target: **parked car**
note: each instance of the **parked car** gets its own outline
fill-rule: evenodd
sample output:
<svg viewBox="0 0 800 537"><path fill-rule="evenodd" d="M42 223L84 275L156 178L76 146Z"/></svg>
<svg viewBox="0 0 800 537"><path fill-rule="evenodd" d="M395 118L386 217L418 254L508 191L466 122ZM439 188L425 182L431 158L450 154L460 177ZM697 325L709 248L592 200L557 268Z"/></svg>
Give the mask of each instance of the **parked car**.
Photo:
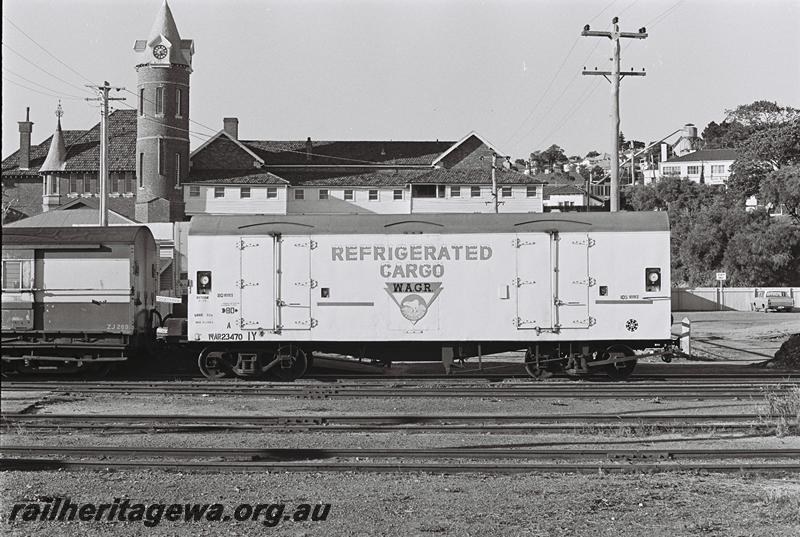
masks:
<svg viewBox="0 0 800 537"><path fill-rule="evenodd" d="M757 311L762 311L766 312L770 310L779 311L791 311L794 306L794 299L785 291L771 290L756 290L754 300L752 306L752 310Z"/></svg>

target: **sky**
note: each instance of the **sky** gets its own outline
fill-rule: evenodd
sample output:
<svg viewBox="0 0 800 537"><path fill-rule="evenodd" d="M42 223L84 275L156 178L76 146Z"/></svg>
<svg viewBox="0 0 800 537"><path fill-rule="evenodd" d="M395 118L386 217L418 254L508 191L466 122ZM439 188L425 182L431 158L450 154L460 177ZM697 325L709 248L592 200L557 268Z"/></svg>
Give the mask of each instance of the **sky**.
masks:
<svg viewBox="0 0 800 537"><path fill-rule="evenodd" d="M222 117L238 117L240 139L289 140L459 140L473 130L511 158L527 157L531 151L558 144L570 155L584 155L591 150L608 151L611 145L610 84L601 76L581 76L583 67L610 70L611 42L607 38L579 37L585 23L597 30L609 30L613 16L619 16L621 30L634 32L646 25L648 39L622 39L622 69L646 70L647 77L626 77L621 84L621 127L627 138L653 142L691 122L701 131L708 122L724 120L726 110L761 99L800 108L800 0L169 0L182 39L195 39L190 110L193 149L222 128ZM136 91L134 40L146 38L163 0L2 0L2 157L19 148L18 121L24 120L26 106L30 106L34 144L53 134L57 101L62 98L64 129L88 129L99 120L99 110L85 84L107 82ZM135 106L134 94L120 92L128 105Z"/></svg>

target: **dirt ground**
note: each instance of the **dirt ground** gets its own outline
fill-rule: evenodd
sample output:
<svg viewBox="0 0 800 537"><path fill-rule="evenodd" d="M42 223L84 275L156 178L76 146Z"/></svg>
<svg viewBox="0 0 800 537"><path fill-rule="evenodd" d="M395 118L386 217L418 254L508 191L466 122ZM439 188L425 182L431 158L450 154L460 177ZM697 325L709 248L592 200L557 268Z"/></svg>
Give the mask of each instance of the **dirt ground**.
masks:
<svg viewBox="0 0 800 537"><path fill-rule="evenodd" d="M7 517L13 502L50 496L70 496L74 502L109 502L115 497L143 503L223 503L228 514L240 503L285 503L288 510L299 504L332 504L326 521L306 522L281 521L276 527L265 527L261 521L185 522L163 522L154 528L133 522L2 522L5 535L255 535L322 536L419 536L423 535L494 536L612 536L616 537L667 536L734 536L795 537L800 531L800 479L796 476L774 478L684 473L645 475L459 475L253 474L245 475L225 474L191 475L155 471L98 473L48 472L32 474L7 473L2 476L2 514Z"/></svg>
<svg viewBox="0 0 800 537"><path fill-rule="evenodd" d="M191 473L108 470L104 471L0 472L0 524L7 535L186 535L390 536L453 535L638 537L683 536L795 536L800 534L800 475L775 476L686 472L627 475L520 474L516 475L396 473L373 474L337 473ZM484 414L667 413L701 414L708 413L764 412L764 401L754 400L680 400L645 398L633 400L578 400L474 398L446 399L305 400L284 398L183 395L51 395L47 393L3 392L3 410L43 413L230 414ZM202 447L341 447L356 448L403 447L577 447L596 441L607 447L654 448L701 447L705 448L762 447L800 448L800 436L764 435L763 431L653 431L622 428L601 432L591 429L569 433L530 432L525 434L293 433L113 434L85 432L36 435L17 430L2 434L3 445L90 445ZM116 498L144 503L222 503L228 515L240 504L285 504L288 513L301 504L331 504L327 520L298 522L277 518L274 528L261 521L176 522L164 521L150 528L139 522L102 521L82 522L29 522L8 520L15 503L58 497L69 497L74 502L110 503ZM770 359L788 334L800 331L800 314L718 312L685 314L693 321L695 347L703 360L638 364L636 373L649 374L719 370L742 373L749 363ZM500 373L521 373L519 355L488 358L486 365ZM389 375L441 372L441 364L402 363L386 371ZM382 371L366 365L346 364L344 371ZM337 372L337 364L327 364L328 372ZM685 315L675 313L676 323Z"/></svg>
<svg viewBox="0 0 800 537"><path fill-rule="evenodd" d="M748 362L756 362L771 359L784 341L792 334L800 332L800 312L776 313L727 311L723 312L674 312L674 322L672 330L673 334L680 334L680 322L685 316L691 321L693 354L706 359Z"/></svg>

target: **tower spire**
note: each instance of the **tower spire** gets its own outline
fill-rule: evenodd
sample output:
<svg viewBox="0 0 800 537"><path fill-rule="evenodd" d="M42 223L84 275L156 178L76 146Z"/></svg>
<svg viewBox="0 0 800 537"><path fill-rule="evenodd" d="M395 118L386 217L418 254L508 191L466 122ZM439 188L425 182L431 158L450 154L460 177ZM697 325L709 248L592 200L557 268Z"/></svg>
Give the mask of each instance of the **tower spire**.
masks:
<svg viewBox="0 0 800 537"><path fill-rule="evenodd" d="M61 126L61 118L64 114L60 99L55 112L57 119L57 126L52 138L49 150L46 158L43 164L40 168L40 172L46 172L63 171L66 165L66 157L67 153Z"/></svg>

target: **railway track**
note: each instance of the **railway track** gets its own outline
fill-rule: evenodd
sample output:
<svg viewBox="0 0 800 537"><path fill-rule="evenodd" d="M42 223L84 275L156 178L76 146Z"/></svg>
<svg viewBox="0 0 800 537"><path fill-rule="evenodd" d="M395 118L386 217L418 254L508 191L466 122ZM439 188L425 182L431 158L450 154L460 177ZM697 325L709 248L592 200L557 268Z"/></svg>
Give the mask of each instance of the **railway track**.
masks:
<svg viewBox="0 0 800 537"><path fill-rule="evenodd" d="M242 431L349 433L358 432L452 432L521 433L544 431L616 430L621 427L646 427L650 430L693 430L702 429L729 430L751 430L769 427L777 417L752 414L712 414L700 415L635 413L631 414L505 415L304 415L280 416L254 415L181 415L43 414L3 413L0 417L0 425L7 430L62 432L66 430L144 432L177 432Z"/></svg>
<svg viewBox="0 0 800 537"><path fill-rule="evenodd" d="M599 448L577 449L478 448L392 449L263 449L231 448L174 448L3 446L0 450L0 469L33 471L56 470L158 469L175 471L306 472L392 472L472 473L591 472L652 472L698 470L717 472L787 473L800 471L800 450L794 449L607 449ZM415 462L421 460L437 462Z"/></svg>
<svg viewBox="0 0 800 537"><path fill-rule="evenodd" d="M229 382L56 382L3 382L0 388L3 392L22 391L48 391L77 394L113 394L208 395L290 397L314 399L341 397L459 397L586 398L640 398L705 399L761 397L765 390L774 391L788 390L799 385L796 380L753 381L741 383L697 382L663 383L641 382L614 383L604 382L553 382L535 383L505 382L501 383L451 382L372 381L355 383L301 383Z"/></svg>

